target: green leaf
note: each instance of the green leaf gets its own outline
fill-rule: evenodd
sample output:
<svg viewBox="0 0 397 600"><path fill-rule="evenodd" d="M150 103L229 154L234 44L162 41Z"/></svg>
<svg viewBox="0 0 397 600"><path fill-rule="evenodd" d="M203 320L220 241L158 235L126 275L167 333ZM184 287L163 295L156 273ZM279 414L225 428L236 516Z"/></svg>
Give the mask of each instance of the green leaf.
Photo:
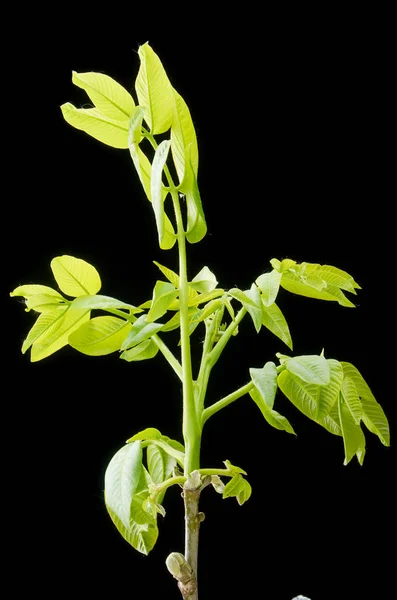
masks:
<svg viewBox="0 0 397 600"><path fill-rule="evenodd" d="M169 478L172 474L173 470L176 465L176 459L168 454L156 444L150 444L147 448L147 460L149 473L154 483L159 484Z"/></svg>
<svg viewBox="0 0 397 600"><path fill-rule="evenodd" d="M155 512L154 515L150 512L145 510L145 504L149 499L148 497L144 498L136 494L132 499L131 503L131 507L130 511L131 521L138 525L147 525L145 524L155 526L156 524Z"/></svg>
<svg viewBox="0 0 397 600"><path fill-rule="evenodd" d="M190 145L186 154L185 173L184 180L180 185L178 189L186 197L187 213L187 226L186 237L189 243L196 243L202 240L205 236L207 232L207 227L197 180L197 176L193 166L191 157L192 145Z"/></svg>
<svg viewBox="0 0 397 600"><path fill-rule="evenodd" d="M347 405L344 401L342 396L340 393L338 404L339 414L343 438L345 453L344 465L347 465L354 456L357 452L362 465L365 453L365 438L360 426L356 424L354 419Z"/></svg>
<svg viewBox="0 0 397 600"><path fill-rule="evenodd" d="M277 259L271 259L270 262L274 269L281 273L283 273L294 267L297 264L295 260L289 259L285 259L281 262Z"/></svg>
<svg viewBox="0 0 397 600"><path fill-rule="evenodd" d="M180 327L180 313L179 311L175 313L171 319L164 324L162 328L162 332L169 332L174 330ZM194 315L196 312L196 310L194 310Z"/></svg>
<svg viewBox="0 0 397 600"><path fill-rule="evenodd" d="M19 286L9 293L11 297L23 297L27 300L33 296L38 295L46 295L53 296L56 298L63 299L59 292L47 286L35 284L30 284L26 285Z"/></svg>
<svg viewBox="0 0 397 600"><path fill-rule="evenodd" d="M124 87L107 75L95 72L77 73L72 71L72 80L75 85L85 90L88 95L95 106L102 115L111 119L124 121L129 119L133 112L135 105L132 97Z"/></svg>
<svg viewBox="0 0 397 600"><path fill-rule="evenodd" d="M268 405L258 390L255 388L249 391L251 397L257 405L266 421L273 427L279 430L283 430L294 435L295 433L293 428L287 419L271 408L270 409Z"/></svg>
<svg viewBox="0 0 397 600"><path fill-rule="evenodd" d="M172 88L167 75L159 58L147 42L139 48L138 52L141 63L135 85L136 92L139 100L139 104L144 110L144 116L152 134L158 134L166 132L171 126L172 122L173 108L174 102Z"/></svg>
<svg viewBox="0 0 397 600"><path fill-rule="evenodd" d="M197 296L189 298L189 308L194 307L207 302L218 297L223 296L225 290L221 289L216 289L208 293L196 295ZM169 307L170 310L179 310L180 306L179 303L179 299L175 300Z"/></svg>
<svg viewBox="0 0 397 600"><path fill-rule="evenodd" d="M76 310L72 311L69 306L60 306L47 312L41 314L30 331L22 347L23 354L31 345L31 361L36 362L49 356L68 344L68 339L70 334L81 326L84 322L89 320L90 316L90 311L86 310Z"/></svg>
<svg viewBox="0 0 397 600"><path fill-rule="evenodd" d="M68 255L64 255L54 258L51 262L51 268L56 281L62 292L70 296L75 297L85 295L94 295L101 289L101 281L97 270L91 265L85 261Z"/></svg>
<svg viewBox="0 0 397 600"><path fill-rule="evenodd" d="M157 281L154 289L151 307L147 316L147 321L152 322L161 317L165 314L170 306L177 296L179 292L171 283L161 281Z"/></svg>
<svg viewBox="0 0 397 600"><path fill-rule="evenodd" d="M142 450L140 441L134 441L122 447L112 458L105 472L105 499L107 507L112 511L122 523L127 530L130 526L130 518L131 502L140 481L142 468Z"/></svg>
<svg viewBox="0 0 397 600"><path fill-rule="evenodd" d="M133 324L128 334L121 347L122 351L133 346L136 346L142 342L149 339L153 335L162 328L162 325L158 323L148 323L146 315L141 315Z"/></svg>
<svg viewBox="0 0 397 600"><path fill-rule="evenodd" d="M306 271L311 269L315 274L318 277L325 281L327 284L350 292L356 294L356 289L362 289L355 281L351 275L344 271L335 267L329 265L325 265L302 263L302 267L306 267Z"/></svg>
<svg viewBox="0 0 397 600"><path fill-rule="evenodd" d="M214 274L210 270L206 265L201 270L193 279L189 284L192 288L201 293L208 293L214 290L218 283Z"/></svg>
<svg viewBox="0 0 397 600"><path fill-rule="evenodd" d="M309 277L300 276L290 271L282 273L281 286L289 292L312 298L330 301L336 301L341 305L347 307L353 307L355 306L343 293L340 289L335 286L329 285L323 280L313 275Z"/></svg>
<svg viewBox="0 0 397 600"><path fill-rule="evenodd" d="M83 109L78 109L70 103L66 103L61 106L62 113L66 122L77 129L81 130L90 135L99 141L115 148L122 149L128 148L128 134L129 120L114 120L104 116L97 108Z"/></svg>
<svg viewBox="0 0 397 600"><path fill-rule="evenodd" d="M180 280L179 275L170 269L166 267L155 261L153 261L154 263L172 284L176 289L179 289L180 284ZM197 293L194 294L197 295Z"/></svg>
<svg viewBox="0 0 397 600"><path fill-rule="evenodd" d="M167 249L168 243L165 227L164 196L163 192L164 188L162 181L163 170L167 159L170 146L170 140L164 140L156 149L152 165L151 186L151 192L152 204L155 215L156 224L158 233L159 243L161 249Z"/></svg>
<svg viewBox="0 0 397 600"><path fill-rule="evenodd" d="M241 474L235 474L232 478L226 485L224 488L222 496L224 500L229 497L236 497L239 505L243 504L248 500L252 493L252 489L249 483L243 478Z"/></svg>
<svg viewBox="0 0 397 600"><path fill-rule="evenodd" d="M249 499L252 493L252 488L248 481L246 481L243 477L242 479L241 486L236 497L237 499L238 504L241 506Z"/></svg>
<svg viewBox="0 0 397 600"><path fill-rule="evenodd" d="M281 277L282 277L281 273L276 270L274 270L269 273L263 274L256 279L256 283L262 293L262 300L265 306L268 307L274 303L278 293L280 285Z"/></svg>
<svg viewBox="0 0 397 600"><path fill-rule="evenodd" d="M156 439L157 439L161 438L162 434L161 433L158 429L154 428L147 428L136 434L127 440L126 443L128 443L139 440Z"/></svg>
<svg viewBox="0 0 397 600"><path fill-rule="evenodd" d="M277 369L275 363L271 362L267 362L262 369L250 368L249 370L252 381L264 401L271 410L273 408L277 387Z"/></svg>
<svg viewBox="0 0 397 600"><path fill-rule="evenodd" d="M288 325L283 314L277 305L274 302L270 307L266 307L262 300L262 324L270 331L280 339L292 350L292 341Z"/></svg>
<svg viewBox="0 0 397 600"><path fill-rule="evenodd" d="M343 376L343 370L341 364L336 359L326 359L330 369L330 378L328 384L319 388L317 395L317 418L320 422L329 414L334 406L337 406L338 397L342 386Z"/></svg>
<svg viewBox="0 0 397 600"><path fill-rule="evenodd" d="M329 398L327 394L328 386L323 386L307 383L287 370L278 374L278 386L286 397L306 416L325 428L331 433L335 435L342 435L339 424L332 414L332 410L323 419L317 416L319 411L318 406L322 404L329 405ZM329 393L333 396L333 388ZM322 398L325 392L326 398Z"/></svg>
<svg viewBox="0 0 397 600"><path fill-rule="evenodd" d="M69 336L69 345L80 352L87 355L94 356L106 355L119 350L132 327L129 322L117 317L111 316L100 316L90 320L82 325Z"/></svg>
<svg viewBox="0 0 397 600"><path fill-rule="evenodd" d="M259 332L262 326L262 316L261 299L259 290L255 284L252 284L251 289L244 292L237 288L233 288L228 291L228 294L240 302L250 315L254 324L257 333Z"/></svg>
<svg viewBox="0 0 397 600"><path fill-rule="evenodd" d="M191 171L197 178L198 168L198 150L196 134L188 106L182 97L173 89L173 113L171 133L171 144L172 154L179 179L180 184L189 183L184 181L191 179Z"/></svg>
<svg viewBox="0 0 397 600"><path fill-rule="evenodd" d="M120 359L126 360L128 362L147 360L155 357L158 353L159 349L153 341L152 338L148 340L144 341L133 347L127 350L124 350L120 356Z"/></svg>
<svg viewBox="0 0 397 600"><path fill-rule="evenodd" d="M323 356L313 355L305 355L291 358L285 363L287 370L297 376L304 381L308 383L320 385L327 385L330 380L330 367L327 361Z"/></svg>
<svg viewBox="0 0 397 600"><path fill-rule="evenodd" d="M356 424L359 425L361 420L362 414L362 407L358 393L355 385L353 380L348 377L344 377L342 384L342 390L341 390L344 403L346 404Z"/></svg>
<svg viewBox="0 0 397 600"><path fill-rule="evenodd" d="M130 304L121 301L114 298L103 295L84 295L76 298L72 301L71 306L72 309L81 309L83 308L92 310L97 309L105 310L112 309L128 309L130 315L142 312L142 309L136 307Z"/></svg>
<svg viewBox="0 0 397 600"><path fill-rule="evenodd" d="M26 311L28 312L32 309L37 312L46 312L55 308L62 304L64 305L69 303L62 297L58 294L57 296L53 294L35 294L35 295L28 297L26 301Z"/></svg>
<svg viewBox="0 0 397 600"><path fill-rule="evenodd" d="M247 475L247 472L242 469L241 468L231 464L232 463L228 460L224 460L226 461L223 461L227 469L233 473L231 474L240 474Z"/></svg>
<svg viewBox="0 0 397 600"><path fill-rule="evenodd" d="M346 362L341 362L344 374L344 378L348 378L352 380L355 386L361 401L362 407L362 418L367 428L379 438L383 445L390 446L390 435L388 421L381 406L376 400L368 385L356 367L350 363Z"/></svg>
<svg viewBox="0 0 397 600"><path fill-rule="evenodd" d="M218 298L208 302L198 314L196 312L194 317L193 322L202 322L223 306L223 300Z"/></svg>
<svg viewBox="0 0 397 600"><path fill-rule="evenodd" d="M151 186L152 166L146 156L138 145L142 137L141 129L142 131L143 110L139 107L137 107L131 118L129 126L128 145L129 151L138 175L148 200L152 203L151 190ZM163 240L163 249L171 249L176 242L176 238L173 226L167 215L164 212L164 228L165 232ZM163 202L168 191L163 188Z"/></svg>
<svg viewBox="0 0 397 600"><path fill-rule="evenodd" d="M124 539L133 547L141 553L147 556L153 548L158 538L158 529L157 524L146 523L145 525L139 525L131 519L129 526L127 528L117 515L110 507L106 505L109 514L114 524Z"/></svg>

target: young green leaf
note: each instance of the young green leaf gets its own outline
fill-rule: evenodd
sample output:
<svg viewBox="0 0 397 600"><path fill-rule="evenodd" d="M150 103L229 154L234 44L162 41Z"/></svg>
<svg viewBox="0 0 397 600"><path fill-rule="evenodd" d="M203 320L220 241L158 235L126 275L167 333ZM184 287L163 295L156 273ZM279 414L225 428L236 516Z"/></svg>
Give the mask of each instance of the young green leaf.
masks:
<svg viewBox="0 0 397 600"><path fill-rule="evenodd" d="M264 401L271 410L273 408L277 387L277 369L275 363L271 362L267 362L262 369L250 368L249 370L252 381Z"/></svg>
<svg viewBox="0 0 397 600"><path fill-rule="evenodd" d="M330 367L328 362L323 356L313 355L305 355L291 358L285 362L286 369L307 383L321 385L327 385L330 380Z"/></svg>
<svg viewBox="0 0 397 600"><path fill-rule="evenodd" d="M368 429L378 437L383 445L390 446L390 435L388 421L382 408L375 398L368 385L356 367L350 363L346 362L341 362L344 374L344 378L348 378L352 380L355 386L361 401L362 407L362 419Z"/></svg>
<svg viewBox="0 0 397 600"><path fill-rule="evenodd" d="M26 310L27 312L33 309L34 311L42 313L56 308L61 305L70 304L63 297L59 295L45 294L35 294L26 299Z"/></svg>
<svg viewBox="0 0 397 600"><path fill-rule="evenodd" d="M124 87L107 75L95 72L77 73L72 71L72 80L75 85L85 90L93 103L100 113L106 117L115 120L124 121L129 119L133 112L135 105L132 97Z"/></svg>
<svg viewBox="0 0 397 600"><path fill-rule="evenodd" d="M263 416L268 423L273 427L279 430L283 430L291 434L295 434L294 429L286 418L268 406L268 405L257 388L253 388L249 393L251 397L260 410Z"/></svg>
<svg viewBox="0 0 397 600"><path fill-rule="evenodd" d="M83 295L85 296L80 296L74 299L71 304L71 309L91 309L89 310L98 309L104 310L113 309L127 309L130 314L136 314L142 312L142 309L136 307L130 304L121 301L114 298L103 295Z"/></svg>
<svg viewBox="0 0 397 600"><path fill-rule="evenodd" d="M281 273L274 269L274 270L268 273L264 273L256 279L256 283L262 293L262 300L265 306L268 307L272 305L275 301L279 290L281 278L282 277Z"/></svg>
<svg viewBox="0 0 397 600"><path fill-rule="evenodd" d="M325 265L306 263L301 263L299 271L301 276L314 275L327 283L327 287L330 285L350 292L356 294L356 289L362 289L353 278L353 277L344 271L335 267L329 265Z"/></svg>
<svg viewBox="0 0 397 600"><path fill-rule="evenodd" d="M161 281L157 281L154 289L151 307L147 316L147 321L152 322L161 317L165 314L170 306L177 296L179 292L171 283Z"/></svg>
<svg viewBox="0 0 397 600"><path fill-rule="evenodd" d="M242 303L245 308L250 315L257 333L259 333L262 326L262 304L261 300L260 291L254 282L251 286L250 290L245 290L244 295L251 302L247 302L242 298Z"/></svg>
<svg viewBox="0 0 397 600"><path fill-rule="evenodd" d="M170 269L162 265L156 261L153 261L154 263L176 289L179 289L180 285L180 280L179 275ZM194 294L197 295L197 293Z"/></svg>
<svg viewBox="0 0 397 600"><path fill-rule="evenodd" d="M173 89L173 113L171 133L171 144L172 154L181 186L185 183L185 179L191 179L191 171L197 178L198 168L198 150L196 134L188 106L182 97ZM190 169L188 170L190 164Z"/></svg>
<svg viewBox="0 0 397 600"><path fill-rule="evenodd" d="M138 525L149 525L156 526L156 511L146 510L146 508L151 499L145 494L146 498L143 497L143 495L135 495L132 499L131 504L131 508L130 513L131 521Z"/></svg>
<svg viewBox="0 0 397 600"><path fill-rule="evenodd" d="M49 356L68 344L68 339L70 334L81 326L84 322L90 319L90 310L76 310L72 311L69 306L60 306L52 310L41 314L30 331L22 347L23 354L31 345L31 361L36 362Z"/></svg>
<svg viewBox="0 0 397 600"><path fill-rule="evenodd" d="M211 301L206 304L201 311L195 313L194 318L192 322L202 322L223 306L223 300L218 298Z"/></svg>
<svg viewBox="0 0 397 600"><path fill-rule="evenodd" d="M142 136L142 131L143 109L137 106L132 116L129 124L128 145L129 151L142 186L149 201L152 202L151 191L152 166L144 153L139 146ZM176 238L173 226L168 216L164 212L164 226L163 249L171 249L176 242ZM162 188L163 202L168 191Z"/></svg>
<svg viewBox="0 0 397 600"><path fill-rule="evenodd" d="M159 243L161 249L167 249L168 245L166 236L165 223L164 200L164 187L162 181L163 170L167 159L170 146L170 140L164 140L156 149L152 165L151 184L151 192L152 204L155 215L156 224L158 233Z"/></svg>
<svg viewBox="0 0 397 600"><path fill-rule="evenodd" d="M133 324L128 334L121 347L121 350L124 350L133 346L137 346L139 344L150 338L162 328L162 325L158 323L147 323L147 315L141 315Z"/></svg>
<svg viewBox="0 0 397 600"><path fill-rule="evenodd" d="M105 505L114 524L124 539L133 547L142 554L147 555L153 549L158 537L158 528L156 522L147 522L143 525L139 525L131 518L127 528L115 512L107 505Z"/></svg>
<svg viewBox="0 0 397 600"><path fill-rule="evenodd" d="M142 468L142 450L140 441L134 441L122 447L112 458L105 472L105 501L107 506L117 517L128 531L130 527L130 520L131 502L140 481Z"/></svg>
<svg viewBox="0 0 397 600"><path fill-rule="evenodd" d="M247 472L242 469L241 468L231 464L232 463L228 460L224 460L226 461L223 461L227 469L233 474L240 474L247 475Z"/></svg>
<svg viewBox="0 0 397 600"><path fill-rule="evenodd" d="M29 284L25 285L19 286L9 293L11 297L23 297L27 300L33 296L38 295L49 295L59 299L64 300L57 290L54 289L47 286L35 284Z"/></svg>
<svg viewBox="0 0 397 600"><path fill-rule="evenodd" d="M222 496L224 500L229 497L236 497L239 505L241 505L248 500L251 495L252 489L249 483L243 478L241 474L235 474L227 484L224 488Z"/></svg>
<svg viewBox="0 0 397 600"><path fill-rule="evenodd" d="M118 351L132 328L131 324L123 319L112 316L100 316L90 320L82 325L69 336L69 345L80 352L92 356L106 355Z"/></svg>
<svg viewBox="0 0 397 600"><path fill-rule="evenodd" d="M341 391L344 403L346 404L356 424L359 425L361 420L362 414L362 405L355 385L353 380L348 377L343 378L342 387Z"/></svg>
<svg viewBox="0 0 397 600"><path fill-rule="evenodd" d="M163 66L159 58L148 43L141 45L138 51L141 63L135 85L136 92L139 100L139 104L144 110L144 117L150 129L152 134L160 134L165 132L171 127L172 121L174 99L171 85Z"/></svg>
<svg viewBox="0 0 397 600"><path fill-rule="evenodd" d="M353 456L357 454L361 465L364 458L365 452L365 437L359 425L357 425L348 407L343 398L342 394L339 395L338 405L339 415L344 443L345 455L344 465L347 465L353 457Z"/></svg>
<svg viewBox="0 0 397 600"><path fill-rule="evenodd" d="M150 444L147 448L147 460L149 473L154 483L159 484L169 478L172 474L173 470L176 465L176 459L168 454L156 444Z"/></svg>
<svg viewBox="0 0 397 600"><path fill-rule="evenodd" d="M274 302L270 307L266 307L262 300L262 324L270 331L280 339L292 350L292 341L288 325L283 314L277 305Z"/></svg>
<svg viewBox="0 0 397 600"><path fill-rule="evenodd" d="M180 312L178 311L163 325L162 330L162 332L169 332L179 328L180 326ZM194 308L194 314L196 314L196 310Z"/></svg>
<svg viewBox="0 0 397 600"><path fill-rule="evenodd" d="M191 152L192 154L192 145L190 145L187 150L186 156L184 181L180 185L178 189L186 197L187 213L187 226L186 237L189 243L196 243L202 240L205 236L207 232L207 227L197 180L197 176L192 163Z"/></svg>
<svg viewBox="0 0 397 600"><path fill-rule="evenodd" d="M270 260L270 264L272 265L274 269L281 273L283 273L291 269L297 264L295 260L289 259L284 259L284 260L280 262L279 260L274 258Z"/></svg>
<svg viewBox="0 0 397 600"><path fill-rule="evenodd" d="M207 266L204 266L198 274L192 280L189 285L198 292L203 293L209 293L215 289L218 283L214 274L210 270Z"/></svg>
<svg viewBox="0 0 397 600"><path fill-rule="evenodd" d="M283 288L292 293L312 298L330 301L336 301L341 305L347 307L356 307L343 293L340 289L335 286L329 285L323 280L315 276L308 277L300 276L293 272L288 271L283 273L282 278L280 283Z"/></svg>
<svg viewBox="0 0 397 600"><path fill-rule="evenodd" d="M51 268L56 281L62 292L70 296L75 297L85 295L94 295L101 289L101 281L97 270L91 265L85 261L68 255L62 255L51 260Z"/></svg>
<svg viewBox="0 0 397 600"><path fill-rule="evenodd" d="M152 339L144 341L133 347L127 350L124 350L120 356L120 359L125 360L128 362L147 360L155 357L159 350L158 346L154 343Z"/></svg>
<svg viewBox="0 0 397 600"><path fill-rule="evenodd" d="M287 370L278 374L278 386L285 396L306 416L325 428L331 433L338 435L342 435L338 421L333 418L331 410L323 419L317 416L319 411L318 404L330 405L328 395L323 401L322 396L329 386L323 386L307 383ZM334 393L334 389L332 389L330 395L332 398Z"/></svg>
<svg viewBox="0 0 397 600"><path fill-rule="evenodd" d="M76 128L83 131L103 143L112 147L120 149L124 149L128 148L128 134L129 120L115 120L105 116L97 108L83 109L78 109L70 103L66 103L61 106L62 114L67 123Z"/></svg>
<svg viewBox="0 0 397 600"><path fill-rule="evenodd" d="M128 443L139 440L156 439L157 439L161 438L162 434L161 433L158 429L154 428L147 428L136 434L127 440L126 443Z"/></svg>

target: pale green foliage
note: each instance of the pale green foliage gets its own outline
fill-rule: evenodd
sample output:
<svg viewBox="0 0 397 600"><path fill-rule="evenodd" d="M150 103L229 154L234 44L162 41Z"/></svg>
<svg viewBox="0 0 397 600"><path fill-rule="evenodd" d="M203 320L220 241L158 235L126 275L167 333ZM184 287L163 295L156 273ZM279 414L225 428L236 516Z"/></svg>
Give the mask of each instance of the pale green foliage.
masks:
<svg viewBox="0 0 397 600"><path fill-rule="evenodd" d="M249 394L270 426L291 434L295 433L289 421L274 409L278 387L286 398L306 416L343 440L346 465L355 455L361 465L365 455L365 440L361 422L387 446L391 442L387 418L359 371L352 364L318 355L289 356L277 353L281 365L269 361L261 368L249 368L250 382L208 407L204 407L209 375L231 337L238 335L240 322L248 312L257 333L264 327L292 350L293 344L288 324L276 301L282 289L307 297L336 302L345 307L355 307L344 292L355 294L360 287L351 275L333 266L298 262L291 259L271 259L272 270L259 275L248 290L218 288L215 274L206 265L191 279L187 276L185 242L197 243L206 235L207 227L198 185L199 154L195 130L188 106L172 85L159 58L147 43L139 48L140 67L135 84L137 104L130 93L110 77L100 73L73 73L72 82L85 91L94 107L81 109L67 103L61 107L66 122L114 148L128 149L144 193L152 205L160 250L169 250L178 242L180 274L155 261L165 280L156 281L151 299L137 306L99 293L102 283L97 270L82 259L67 255L55 257L50 263L59 291L39 284L19 285L10 295L25 298L26 309L39 315L22 346L22 353L31 348L31 361L37 361L47 357L68 344L81 353L93 356L115 353L127 363L151 359L161 352L182 381L184 402L183 431L186 447L151 427L132 436L111 460L105 474L105 502L112 520L124 539L141 553L149 554L158 537L157 514L166 515L162 504L167 488L178 483L188 489L197 489L210 483L224 498L235 497L240 505L248 500L252 491L244 470L225 460L225 469L201 469L188 466L200 460L190 449L200 446L202 426L211 416L238 398ZM189 339L198 327L205 334L201 362L196 380L191 377ZM180 328L181 364L162 339L162 334ZM109 314L91 317L91 313L98 310ZM230 478L226 485L219 476ZM160 143L154 137L162 134Z"/></svg>

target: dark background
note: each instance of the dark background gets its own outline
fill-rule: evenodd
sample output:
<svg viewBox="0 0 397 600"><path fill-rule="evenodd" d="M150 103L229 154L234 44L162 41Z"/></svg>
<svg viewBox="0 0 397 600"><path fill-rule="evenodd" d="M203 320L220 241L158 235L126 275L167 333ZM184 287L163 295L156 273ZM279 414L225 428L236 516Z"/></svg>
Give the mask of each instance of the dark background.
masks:
<svg viewBox="0 0 397 600"><path fill-rule="evenodd" d="M390 134L391 116L390 53L387 18L353 15L347 23L343 15L332 25L322 18L272 21L252 32L258 14L240 24L238 14L233 21L185 31L174 28L168 39L149 27L131 26L113 40L104 35L110 25L105 14L89 34L78 24L68 27L59 15L24 15L23 35L15 33L5 69L8 84L3 116L6 133L4 254L7 274L5 296L19 284L32 282L53 285L49 262L55 255L70 254L95 264L103 281L102 293L137 304L149 298L158 273L153 259L177 270L177 252L158 249L153 213L141 189L127 151L109 148L64 123L59 106L68 100L78 106L87 105L87 96L71 83L71 70L104 72L132 91L139 66L138 46L148 40L159 55L172 82L189 105L198 135L200 158L199 181L209 232L202 243L189 247L189 273L193 276L204 264L214 271L222 287L248 288L274 257L336 265L352 274L362 287L355 310L280 292L279 304L289 322L296 354L326 352L326 356L352 362L363 373L394 428L395 418L392 346L394 335L392 278L395 219L392 213ZM183 551L182 504L174 488L165 499L167 515L160 527L159 541L149 557L143 557L126 544L111 523L103 503L103 474L110 459L129 436L150 425L181 441L180 383L160 354L150 362L126 364L114 355L91 359L66 348L42 362L31 364L19 349L33 321L17 299L7 301L6 408L4 418L5 521L10 532L8 560L22 575L12 579L16 597L25 587L45 597L80 594L85 597L178 598L177 590L163 563L169 551ZM386 597L394 579L392 553L396 532L394 486L395 449L383 447L375 436L367 432L367 454L363 468L354 460L345 468L342 441L306 419L280 393L274 406L291 421L298 437L271 429L247 396L214 417L204 429L202 466L220 466L226 458L246 469L254 494L243 508L207 489L201 499L207 518L202 527L199 564L202 599L229 597L287 599L301 593L313 599ZM257 335L248 318L214 370L207 402L213 402L247 382L248 367L259 367L287 348L266 330ZM192 339L197 357L203 335L197 331Z"/></svg>

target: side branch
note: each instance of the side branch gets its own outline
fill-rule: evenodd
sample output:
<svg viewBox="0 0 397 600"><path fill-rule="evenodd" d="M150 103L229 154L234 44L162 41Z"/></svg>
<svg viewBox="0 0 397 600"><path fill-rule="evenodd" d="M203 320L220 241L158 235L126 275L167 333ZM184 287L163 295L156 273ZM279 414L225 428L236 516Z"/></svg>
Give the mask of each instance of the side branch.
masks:
<svg viewBox="0 0 397 600"><path fill-rule="evenodd" d="M202 418L202 425L213 415L233 402L243 396L247 394L254 386L253 382L251 381L234 392L228 395L207 408L203 411Z"/></svg>

